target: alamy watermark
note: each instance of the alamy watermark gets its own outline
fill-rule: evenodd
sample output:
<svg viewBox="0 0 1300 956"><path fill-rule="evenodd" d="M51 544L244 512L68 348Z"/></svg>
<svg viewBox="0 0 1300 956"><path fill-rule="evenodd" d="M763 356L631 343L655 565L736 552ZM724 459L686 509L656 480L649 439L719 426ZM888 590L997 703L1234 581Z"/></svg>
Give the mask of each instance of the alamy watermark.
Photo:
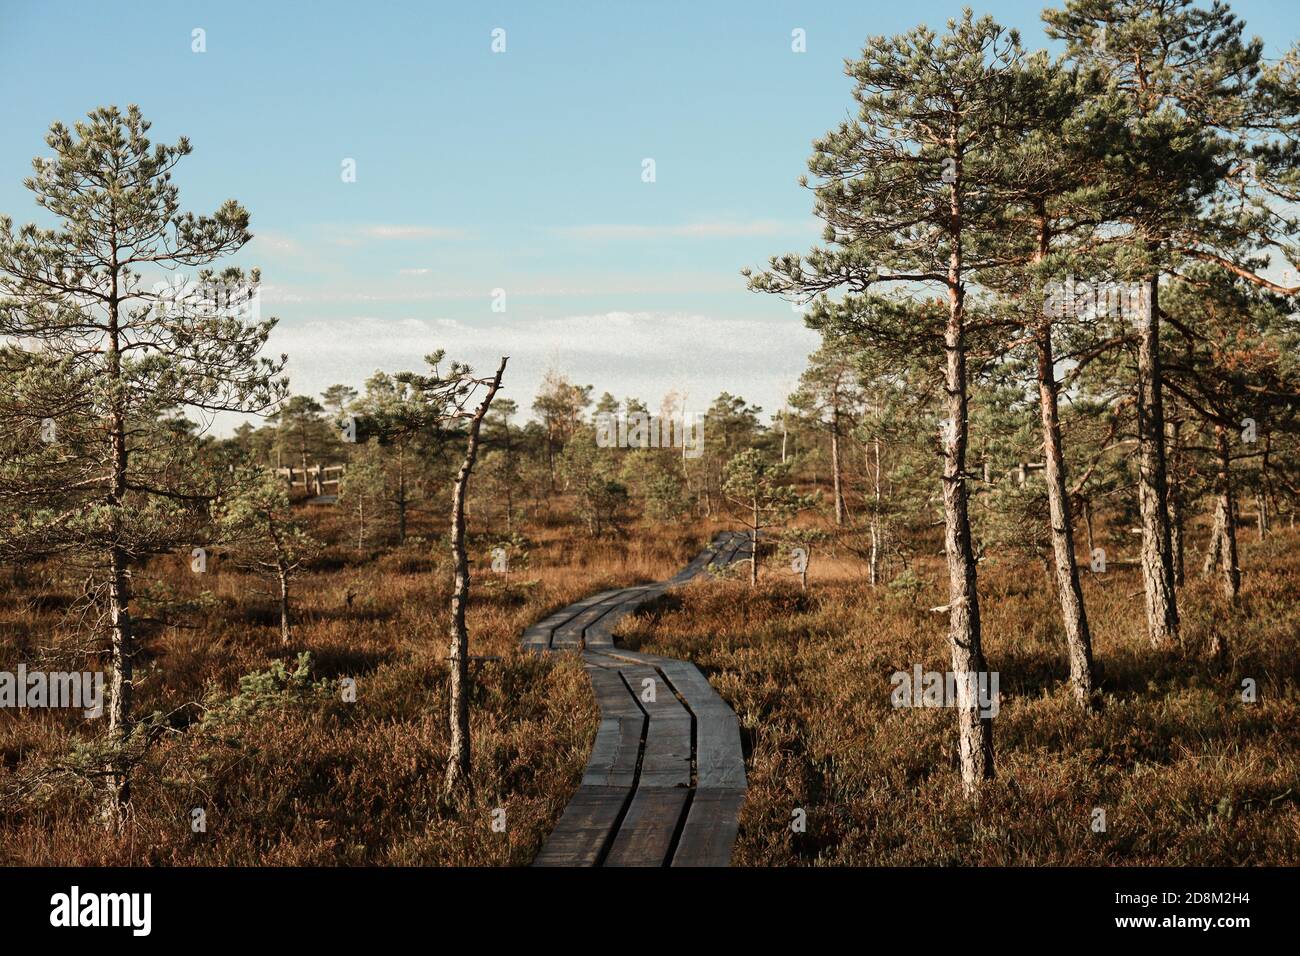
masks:
<svg viewBox="0 0 1300 956"><path fill-rule="evenodd" d="M58 928L97 927L114 927L129 928L136 937L149 936L151 931L152 894L147 892L98 893L81 891L78 885L72 885L68 893L56 893L50 899L51 911L49 919L50 926Z"/></svg>
<svg viewBox="0 0 1300 956"><path fill-rule="evenodd" d="M28 671L25 664L19 664L16 672L0 671L0 708L11 709L80 708L88 720L103 716L103 690L104 676L102 672L56 672Z"/></svg>
<svg viewBox="0 0 1300 956"><path fill-rule="evenodd" d="M999 672L951 672L924 671L918 663L911 671L895 671L891 677L891 702L894 707L968 707L975 703L982 718L995 718L999 710Z"/></svg>
<svg viewBox="0 0 1300 956"><path fill-rule="evenodd" d="M255 282L234 282L215 277L200 279L177 274L169 281L164 280L153 284L151 291L154 297L154 309L159 318L177 314L213 318L222 317L257 323L261 317L260 286Z"/></svg>
<svg viewBox="0 0 1300 956"><path fill-rule="evenodd" d="M1078 280L1069 275L1064 281L1048 283L1044 290L1044 315L1055 319L1078 318L1096 319L1105 317L1141 319L1142 313L1142 286L1137 283L1124 283L1111 280Z"/></svg>
<svg viewBox="0 0 1300 956"><path fill-rule="evenodd" d="M704 413L686 413L679 417L653 415L646 412L633 412L625 415L617 413L602 412L595 415L596 445L601 448L680 448L686 458L699 458L704 452Z"/></svg>

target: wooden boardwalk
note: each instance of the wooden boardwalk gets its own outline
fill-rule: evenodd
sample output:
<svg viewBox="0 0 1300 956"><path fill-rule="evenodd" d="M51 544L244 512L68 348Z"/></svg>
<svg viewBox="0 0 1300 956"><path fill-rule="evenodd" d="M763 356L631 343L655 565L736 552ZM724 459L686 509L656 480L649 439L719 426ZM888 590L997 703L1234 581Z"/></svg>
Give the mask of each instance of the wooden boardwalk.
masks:
<svg viewBox="0 0 1300 956"><path fill-rule="evenodd" d="M747 790L738 719L692 663L616 648L611 635L616 624L623 617L716 565L749 559L749 540L739 532L720 533L706 550L669 581L602 592L552 614L524 632L524 645L541 653L568 649L581 651L600 711L600 726L579 788L535 860L534 866L727 866L736 837L738 815Z"/></svg>

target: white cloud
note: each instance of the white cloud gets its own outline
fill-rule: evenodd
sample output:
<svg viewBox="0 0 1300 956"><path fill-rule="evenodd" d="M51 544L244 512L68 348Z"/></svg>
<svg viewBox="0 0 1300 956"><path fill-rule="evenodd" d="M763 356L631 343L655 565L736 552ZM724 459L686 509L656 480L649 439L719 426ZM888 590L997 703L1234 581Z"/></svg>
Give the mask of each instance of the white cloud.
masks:
<svg viewBox="0 0 1300 956"><path fill-rule="evenodd" d="M789 319L716 318L689 312L613 312L539 320L497 316L480 323L449 319L387 318L365 315L349 319L282 323L274 332L267 351L288 353L294 392L316 394L337 381L358 386L376 369L391 371L419 368L424 355L438 349L477 368L494 368L500 355L510 355L505 394L528 410L545 369L553 364L579 383L595 385L595 395L607 390L622 398L631 394L653 403L670 390L687 393L691 407L701 411L723 389L762 405L767 414L779 407L783 391L796 380L819 340L794 315Z"/></svg>

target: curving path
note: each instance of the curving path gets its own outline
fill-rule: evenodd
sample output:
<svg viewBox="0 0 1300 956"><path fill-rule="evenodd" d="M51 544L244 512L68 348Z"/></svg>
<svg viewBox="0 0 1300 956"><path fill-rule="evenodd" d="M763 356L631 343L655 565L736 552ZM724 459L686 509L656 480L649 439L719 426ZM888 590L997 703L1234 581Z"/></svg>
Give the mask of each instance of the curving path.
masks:
<svg viewBox="0 0 1300 956"><path fill-rule="evenodd" d="M709 569L710 565L749 559L749 539L741 532L723 532L676 576L663 582L602 592L554 613L525 631L522 644L540 653L565 649L581 650L600 711L600 725L580 787L534 861L534 866L728 866L747 786L737 717L696 667L689 662L616 648L611 634L618 620Z"/></svg>

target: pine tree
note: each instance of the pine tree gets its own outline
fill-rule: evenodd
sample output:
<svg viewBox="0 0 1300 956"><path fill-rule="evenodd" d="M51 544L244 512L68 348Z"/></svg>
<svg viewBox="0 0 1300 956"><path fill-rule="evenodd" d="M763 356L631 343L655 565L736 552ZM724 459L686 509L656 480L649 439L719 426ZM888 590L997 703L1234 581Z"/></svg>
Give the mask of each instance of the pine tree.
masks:
<svg viewBox="0 0 1300 956"><path fill-rule="evenodd" d="M292 510L287 490L274 473L258 466L248 466L241 470L230 490L222 495L215 509L215 522L218 542L229 550L235 563L254 573L273 580L280 619L280 643L288 647L291 637L291 580L320 551L320 546Z"/></svg>
<svg viewBox="0 0 1300 956"><path fill-rule="evenodd" d="M1033 382L1037 393L1044 463L1045 509L1074 699L1083 707L1094 707L1092 645L1075 552L1072 509L1060 417L1057 344L1063 322L1075 317L1059 313L1049 285L1067 278L1079 264L1069 252L1091 247L1107 218L1105 202L1096 192L1105 146L1116 135L1115 122L1096 75L1067 70L1040 53L1028 59L1018 74L1016 95L1008 107L1023 134L1008 148L998 192L1013 209L1018 228L998 240L1005 250L1005 265L982 278L1002 295L1032 351ZM1038 510L1038 495L1001 487L994 488L994 498L1028 518ZM1036 542L1042 536L1025 527L1017 539ZM1093 329L1095 323L1078 323L1072 331L1077 341L1078 326Z"/></svg>
<svg viewBox="0 0 1300 956"><path fill-rule="evenodd" d="M466 614L470 593L470 573L467 543L466 508L471 474L478 457L482 425L500 387L508 359L503 357L493 377L475 377L469 366L453 362L445 373L441 368L444 355L440 350L425 357L428 373L401 372L394 379L411 390L413 406L425 411L429 426L449 429L460 425L464 428L465 450L452 486L449 536L453 575L449 633L449 753L444 779L444 794L449 798L469 787L472 762L469 709L469 662ZM469 404L481 393L482 397L472 411Z"/></svg>
<svg viewBox="0 0 1300 956"><path fill-rule="evenodd" d="M942 431L945 544L949 573L949 638L954 672L966 674L986 671L981 642L976 565L971 543L966 465L969 342L973 329L966 296L976 273L998 264L997 249L987 250L990 238L1009 231L1008 210L997 194L1005 148L1020 132L1008 120L1019 68L1026 57L1016 34L968 13L940 36L923 26L895 38L872 37L860 59L848 65L860 114L817 142L809 168L816 178L816 214L826 222L826 247L773 259L767 272L751 277L751 288L816 300L809 314L813 322L850 328L878 324L881 340L893 339L900 357L942 342L946 418ZM964 790L971 797L994 771L991 722L979 713L977 701L964 699L958 705L960 766ZM916 308L890 307L871 294L876 286L902 283L942 288L946 301ZM832 290L844 293L838 302L826 301Z"/></svg>
<svg viewBox="0 0 1300 956"><path fill-rule="evenodd" d="M1294 431L1300 414L1300 333L1295 328L1289 301L1214 266L1202 265L1188 271L1188 276L1171 285L1163 308L1173 331L1167 373L1167 387L1193 411L1209 434L1209 443L1201 449L1213 460L1215 510L1204 570L1207 574L1218 568L1224 596L1231 605L1237 602L1241 585L1236 529L1239 477L1234 477L1233 462L1262 461L1270 435ZM1220 656L1226 651L1226 640L1218 635L1211 655Z"/></svg>
<svg viewBox="0 0 1300 956"><path fill-rule="evenodd" d="M1123 197L1125 208L1114 220L1128 228L1113 240L1123 273L1137 281L1137 360L1138 492L1143 534L1142 560L1149 637L1157 648L1177 642L1179 630L1166 458L1166 432L1162 385L1159 280L1191 246L1216 247L1246 223L1240 215L1223 212L1214 201L1231 169L1235 145L1219 130L1242 124L1252 81L1256 78L1263 43L1242 41L1242 24L1220 3L1207 10L1193 6L1191 0L1068 0L1063 8L1043 12L1050 36L1067 41L1067 55L1080 64L1099 68L1124 109L1122 135L1107 146L1107 193Z"/></svg>
<svg viewBox="0 0 1300 956"><path fill-rule="evenodd" d="M808 365L801 377L799 389L790 397L789 407L813 418L828 434L830 446L830 467L835 525L843 527L847 514L844 487L845 483L842 443L852 429L860 398L856 386L856 378L852 357L841 340L824 336L822 346L809 358Z"/></svg>
<svg viewBox="0 0 1300 956"><path fill-rule="evenodd" d="M760 553L760 538L770 529L783 526L800 512L814 506L816 496L800 494L788 480L788 466L769 462L758 449L748 449L735 456L725 465L722 494L734 517L743 524L750 539L750 587L756 587L759 575Z"/></svg>
<svg viewBox="0 0 1300 956"><path fill-rule="evenodd" d="M17 522L5 522L5 547L30 553L79 551L96 555L112 650L109 743L121 751L131 735L132 666L136 651L132 621L131 568L147 556L189 543L192 511L205 508L215 495L214 477L176 466L170 435L153 424L177 410L254 412L266 409L284 395L281 361L258 357L275 322L256 317L258 275L230 267L216 273L205 267L238 252L251 238L248 212L231 199L209 217L182 212L171 171L192 149L184 137L173 146L149 143L148 123L133 105L124 113L115 107L99 108L71 129L56 121L45 139L54 156L33 161L38 175L25 181L40 206L60 221L52 230L29 224L14 232L10 218L0 218L0 333L13 338L3 351L14 389L5 396L3 432L18 431L31 439L20 456L2 467L26 476ZM106 817L120 826L129 804L129 767L116 760L107 770ZM181 267L202 267L192 283L146 287L142 270L174 270Z"/></svg>

